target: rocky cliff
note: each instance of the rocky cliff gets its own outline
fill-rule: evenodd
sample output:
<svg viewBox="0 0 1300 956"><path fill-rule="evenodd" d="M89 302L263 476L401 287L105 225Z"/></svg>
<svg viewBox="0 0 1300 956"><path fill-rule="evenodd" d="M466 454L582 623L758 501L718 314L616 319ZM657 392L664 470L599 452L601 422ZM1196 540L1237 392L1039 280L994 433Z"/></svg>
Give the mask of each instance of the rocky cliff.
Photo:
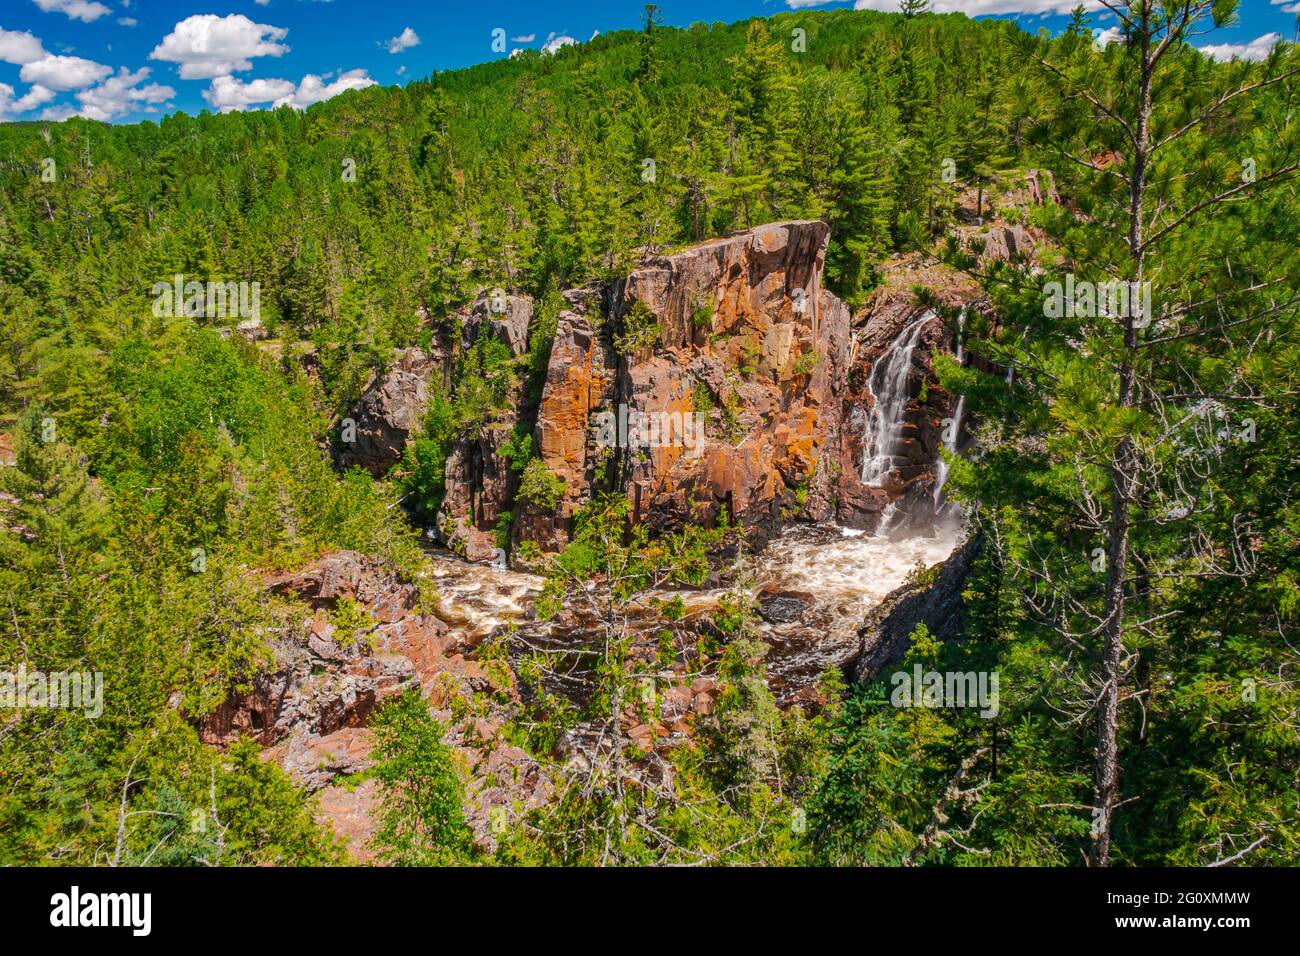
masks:
<svg viewBox="0 0 1300 956"><path fill-rule="evenodd" d="M511 384L505 397L506 412L474 433L458 438L447 460L444 497L436 519L437 532L446 545L472 562L495 560L502 549L498 528L507 512L516 529L525 528L524 536L551 551L563 544L563 531L568 525L579 489L590 487L592 474L580 472L579 480L566 481L566 495L558 509L529 510L526 502L517 502L518 475L502 454L502 446L522 427L534 421L538 448L546 441L542 459L563 461L586 439L586 409L571 389L589 389L593 377L591 330L581 315L567 310L560 314L547 372L547 385L540 408L528 401L522 376ZM467 313L459 316L462 333L455 352L462 355L484 335L504 343L517 360L524 356L535 311L531 299L495 290L481 294ZM582 289L565 293L566 302L579 308L590 295ZM574 406L584 410L582 419L565 417ZM562 469L554 473L569 475L569 470Z"/></svg>
<svg viewBox="0 0 1300 956"><path fill-rule="evenodd" d="M388 697L418 688L447 729L446 742L456 750L468 777L467 818L480 843L491 845L490 814L499 805L534 806L546 798L548 783L537 760L499 736L508 703L517 699L509 672L494 675L473 657L469 629L444 610L448 621L420 607L417 584L401 580L380 561L347 551L329 554L296 572L265 577L263 585L269 599L285 599L286 620L273 643L274 664L256 678L250 690L232 696L198 723L201 740L221 747L247 734L304 787L321 795L324 816L346 837L360 862L371 859L366 844L374 829L375 781L352 787L339 782L370 768L374 737L368 725L375 708ZM350 627L340 631L340 604L354 601ZM479 701L472 713L464 702Z"/></svg>
<svg viewBox="0 0 1300 956"><path fill-rule="evenodd" d="M519 384L495 421L456 442L447 460L445 497L436 524L442 540L472 561L492 560L507 536L512 547L527 539L550 551L565 545L574 514L599 491L625 493L633 518L659 531L725 516L760 542L794 521L832 522L873 532L886 520L912 532L934 518L943 420L955 416L957 400L939 390L931 372L932 354L954 349L954 332L943 319L924 310L904 282L904 267L858 316L821 285L829 228L820 221L772 223L644 261L622 280L601 288L566 291L539 398L529 405ZM447 363L411 349L369 389L356 408L357 442L343 456L378 473L391 466ZM463 354L481 335L493 335L521 357L536 310L526 297L486 291L457 321L459 339L434 347L439 355ZM531 432L535 454L564 488L556 505L517 500L518 477L500 453L510 435ZM975 299L978 290L945 276L939 292L956 304ZM882 362L889 362L893 392L882 392Z"/></svg>
<svg viewBox="0 0 1300 956"><path fill-rule="evenodd" d="M563 543L563 521L590 495L598 473L629 496L633 517L659 531L690 521L713 523L721 513L747 527L770 532L795 515L819 520L833 516L832 481L839 471L840 397L846 382L850 352L850 314L846 306L820 287L829 228L818 222L776 223L646 262L607 292L602 316L562 315L536 428L537 446L548 468L566 482L566 499L547 543ZM613 344L630 338L634 321L651 331L622 353ZM518 529L526 534L537 526L535 521Z"/></svg>
<svg viewBox="0 0 1300 956"><path fill-rule="evenodd" d="M335 456L336 464L342 468L361 466L379 478L399 461L407 441L418 430L432 394L432 382L438 370L433 358L417 347L398 351L386 374L372 383L340 428L342 441Z"/></svg>
<svg viewBox="0 0 1300 956"><path fill-rule="evenodd" d="M435 524L441 540L472 561L497 559L502 545L531 541L548 551L564 547L575 512L600 491L626 494L633 518L658 531L726 516L760 543L791 522L825 522L894 536L927 532L945 510L943 449L962 453L970 442L970 417L962 400L939 389L932 364L940 352L995 370L979 357L961 354L960 317L987 306L975 281L913 254L882 264L884 282L856 315L821 285L830 227L819 221L777 222L644 260L625 277L607 285L566 291L539 394L515 384L496 419L457 441L447 457L446 493ZM448 389L457 360L485 334L523 357L538 313L528 296L487 289L449 324L428 353L407 349L367 390L352 414L357 437L337 460L382 473L396 462L434 393ZM1055 194L1051 180L1033 171L981 211L975 196L959 196L958 244L986 263L1034 256L1040 235L1026 224L1029 210ZM519 500L519 475L501 455L504 441L531 433L533 452L563 487L555 505Z"/></svg>

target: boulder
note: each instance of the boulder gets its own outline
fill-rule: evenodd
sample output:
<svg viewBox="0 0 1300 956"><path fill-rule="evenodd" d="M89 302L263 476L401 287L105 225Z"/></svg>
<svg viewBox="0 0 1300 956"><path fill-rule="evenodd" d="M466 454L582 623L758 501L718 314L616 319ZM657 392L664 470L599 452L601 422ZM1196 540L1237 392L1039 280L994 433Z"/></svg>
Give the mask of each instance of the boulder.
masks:
<svg viewBox="0 0 1300 956"><path fill-rule="evenodd" d="M259 318L251 318L240 322L235 327L235 332L252 343L268 338L269 332Z"/></svg>
<svg viewBox="0 0 1300 956"><path fill-rule="evenodd" d="M1027 228L1019 224L1012 225L996 225L985 234L978 236L984 243L982 258L987 261L1007 261L1032 255L1037 245L1037 241Z"/></svg>
<svg viewBox="0 0 1300 956"><path fill-rule="evenodd" d="M370 755L374 745L373 732L363 727L346 727L324 736L314 736L303 731L296 732L285 741L270 750L266 756L274 760L302 786L312 792L322 789L338 777L362 772L371 766Z"/></svg>
<svg viewBox="0 0 1300 956"><path fill-rule="evenodd" d="M800 620L814 601L813 596L804 592L781 590L763 590L757 595L759 611L762 618L770 623L790 623Z"/></svg>

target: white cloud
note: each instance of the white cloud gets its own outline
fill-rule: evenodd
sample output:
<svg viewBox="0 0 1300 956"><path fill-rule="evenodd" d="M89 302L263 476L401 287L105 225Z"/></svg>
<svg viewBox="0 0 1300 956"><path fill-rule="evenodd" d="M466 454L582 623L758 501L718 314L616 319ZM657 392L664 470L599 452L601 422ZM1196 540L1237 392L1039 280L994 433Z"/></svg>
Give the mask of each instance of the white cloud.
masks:
<svg viewBox="0 0 1300 956"><path fill-rule="evenodd" d="M1273 32L1261 36L1245 44L1221 44L1199 47L1200 52L1216 60L1224 61L1239 59L1259 62L1264 59L1281 38L1281 33Z"/></svg>
<svg viewBox="0 0 1300 956"><path fill-rule="evenodd" d="M79 57L46 54L45 58L24 64L20 71L20 78L25 82L39 84L48 88L61 91L77 89L88 86L110 75L112 71L110 67Z"/></svg>
<svg viewBox="0 0 1300 956"><path fill-rule="evenodd" d="M23 97L14 102L15 112L26 112L53 100L57 95L56 91L47 88L39 84L34 84Z"/></svg>
<svg viewBox="0 0 1300 956"><path fill-rule="evenodd" d="M566 35L558 35L553 32L548 35L547 40L541 49L545 53L554 53L562 47L569 45L573 45L577 43L575 39Z"/></svg>
<svg viewBox="0 0 1300 956"><path fill-rule="evenodd" d="M131 17L120 17L117 21L120 25L128 27L134 27L138 25L138 20Z"/></svg>
<svg viewBox="0 0 1300 956"><path fill-rule="evenodd" d="M29 32L13 32L0 28L0 61L20 65L43 59L47 54L42 45L41 40Z"/></svg>
<svg viewBox="0 0 1300 956"><path fill-rule="evenodd" d="M275 106L289 105L297 109L303 109L315 103L329 99L349 90L365 88L376 85L376 81L370 78L367 71L362 68L341 73L333 83L325 84L319 76L308 74L303 79L292 96L285 96L275 102Z"/></svg>
<svg viewBox="0 0 1300 956"><path fill-rule="evenodd" d="M407 68L404 64L399 66L396 70L396 75L400 77L400 76L404 76L407 71Z"/></svg>
<svg viewBox="0 0 1300 956"><path fill-rule="evenodd" d="M58 122L78 114L78 111L75 107L65 104L48 108L42 112L41 119Z"/></svg>
<svg viewBox="0 0 1300 956"><path fill-rule="evenodd" d="M153 112L156 106L175 97L175 90L169 86L153 83L142 85L152 72L146 67L133 72L123 67L99 84L82 90L75 95L79 105L63 104L48 107L40 114L43 120L61 121L75 115L106 122L136 110ZM25 95L16 101L12 100L12 89L0 83L0 119L8 112L26 112L48 103L56 97L56 91L41 85L33 85Z"/></svg>
<svg viewBox="0 0 1300 956"><path fill-rule="evenodd" d="M0 83L0 121L6 120L12 115L23 113L43 104L53 98L57 94L41 86L35 86L23 97L15 99L15 89L8 84Z"/></svg>
<svg viewBox="0 0 1300 956"><path fill-rule="evenodd" d="M512 43L532 43L536 38L536 34L528 34L512 37L510 38Z"/></svg>
<svg viewBox="0 0 1300 956"><path fill-rule="evenodd" d="M390 54L396 54L415 46L419 45L421 41L419 35L408 25L399 35L392 38L387 42L387 49Z"/></svg>
<svg viewBox="0 0 1300 956"><path fill-rule="evenodd" d="M972 17L999 14L1068 14L1080 0L931 0L930 11L937 13L947 13L960 12ZM880 11L897 12L899 7L898 0L856 0L855 9L868 9ZM788 6L803 7L815 5L811 0L786 0ZM1102 6L1099 0L1082 0L1086 9L1095 10Z"/></svg>
<svg viewBox="0 0 1300 956"><path fill-rule="evenodd" d="M1106 47L1113 43L1120 42L1123 38L1123 31L1114 25L1103 30L1095 31L1094 44L1096 48L1101 49Z"/></svg>
<svg viewBox="0 0 1300 956"><path fill-rule="evenodd" d="M156 83L140 86L152 72L145 66L133 73L122 66L116 74L97 86L79 92L76 97L81 104L79 112L84 117L106 122L142 107L147 112L153 112L152 108L173 98L177 93L172 87Z"/></svg>
<svg viewBox="0 0 1300 956"><path fill-rule="evenodd" d="M252 68L251 58L265 56L279 57L290 49L281 42L287 34L287 29L253 22L243 15L233 14L222 17L211 14L191 16L176 24L174 28L152 52L149 58L180 64L180 78L185 79L216 78Z"/></svg>
<svg viewBox="0 0 1300 956"><path fill-rule="evenodd" d="M203 97L209 104L223 113L242 110L260 104L268 104L293 92L296 88L294 82L277 79L257 79L246 83L230 76L215 77L208 90L203 92Z"/></svg>
<svg viewBox="0 0 1300 956"><path fill-rule="evenodd" d="M87 0L32 0L43 12L62 12L70 18L87 22L91 22L111 12L104 4Z"/></svg>
<svg viewBox="0 0 1300 956"><path fill-rule="evenodd" d="M212 106L222 112L238 111L267 104L277 107L287 105L297 109L304 109L312 104L326 100L352 89L362 89L377 84L363 68L341 73L333 82L325 83L326 77L308 73L298 84L282 79L260 79L244 82L230 76L214 78L209 89L203 93L204 99Z"/></svg>

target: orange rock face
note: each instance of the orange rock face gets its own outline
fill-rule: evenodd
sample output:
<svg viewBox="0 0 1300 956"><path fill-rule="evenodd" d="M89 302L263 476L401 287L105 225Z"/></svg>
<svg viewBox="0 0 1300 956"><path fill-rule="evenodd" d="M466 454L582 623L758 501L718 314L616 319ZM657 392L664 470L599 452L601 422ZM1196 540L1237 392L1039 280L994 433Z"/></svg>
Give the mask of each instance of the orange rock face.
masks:
<svg viewBox="0 0 1300 956"><path fill-rule="evenodd" d="M820 221L774 223L648 261L612 288L601 317L566 312L561 318L536 426L537 445L548 468L566 483L565 499L551 520L524 513L515 534L550 549L564 544L568 518L597 489L600 480L627 493L634 517L660 531L690 521L711 522L723 511L738 523L769 532L794 515L821 521L834 516L832 481L840 470L840 398L846 385L851 347L849 308L820 286L830 228ZM635 310L652 315L658 334L626 356L611 346Z"/></svg>
<svg viewBox="0 0 1300 956"><path fill-rule="evenodd" d="M602 343L597 330L598 316L565 310L559 317L534 431L535 446L548 469L564 483L564 494L554 512L520 503L514 531L515 539L533 540L546 551L560 549L567 540L567 530L575 511L591 496L600 456L588 426L594 411L610 402L614 375L610 354Z"/></svg>
<svg viewBox="0 0 1300 956"><path fill-rule="evenodd" d="M875 401L866 384L872 365L922 309L910 289L924 283L947 305L957 306L977 297L978 290L899 262L856 325L848 307L821 286L830 228L820 221L777 222L648 260L608 287L567 290L537 405L529 405L521 388L511 395L510 408L476 438L459 440L447 461L446 492L437 523L443 542L474 562L499 558L497 532L507 511L511 515L510 543L533 542L546 552L564 548L577 511L601 492L626 494L633 520L660 532L725 516L760 540L797 521L829 521L873 531L889 503L905 498L923 512L934 485L941 422L954 412L954 400L935 387L929 355L952 348L953 336L940 318L927 325L909 383L912 393L897 470L869 486L862 483L863 445ZM521 428L532 430L534 451L563 488L555 505L519 499L519 479L500 455L501 442ZM499 321L484 311L476 328L489 328L519 354L534 310L525 299L510 297ZM1019 251L1020 236L1006 238Z"/></svg>

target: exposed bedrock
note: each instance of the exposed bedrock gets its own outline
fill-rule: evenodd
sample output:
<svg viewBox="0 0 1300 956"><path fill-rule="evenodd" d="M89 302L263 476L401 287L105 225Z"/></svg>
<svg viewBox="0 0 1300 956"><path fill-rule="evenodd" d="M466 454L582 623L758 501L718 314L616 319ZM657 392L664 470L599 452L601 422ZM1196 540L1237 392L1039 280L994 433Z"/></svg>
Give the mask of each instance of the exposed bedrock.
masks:
<svg viewBox="0 0 1300 956"><path fill-rule="evenodd" d="M564 547L574 514L596 491L601 454L598 432L592 427L593 418L600 410L612 408L616 370L613 352L601 338L601 306L598 295L582 292L567 296L572 307L560 313L533 430L534 449L549 470L563 482L564 489L557 506L551 509L519 501L514 521L513 541L532 540L544 551L554 551Z"/></svg>
<svg viewBox="0 0 1300 956"><path fill-rule="evenodd" d="M566 545L575 513L601 491L625 493L633 519L660 531L727 517L760 543L792 522L832 522L866 531L923 532L943 507L940 449L948 444L961 451L967 439L957 400L938 387L933 371L933 355L956 350L955 330L919 302L910 288L925 284L945 305L968 306L979 290L942 272L909 273L904 261L858 316L821 285L830 227L816 220L773 223L646 260L624 278L605 287L567 290L539 397L528 402L522 381L508 397L506 411L456 442L447 456L445 498L435 521L441 540L471 561L492 561L502 545L528 540L551 552ZM494 335L518 357L525 353L535 310L528 297L485 290L457 322L455 340L435 345L432 354L409 349L367 390L354 411L357 439L340 454L340 464L361 464L380 475L396 462L453 361L483 335ZM533 452L564 487L556 505L519 498L519 474L500 453L512 433L531 434ZM945 438L945 419L958 419L955 434Z"/></svg>
<svg viewBox="0 0 1300 956"><path fill-rule="evenodd" d="M710 523L723 514L761 540L795 520L849 520L861 527L873 527L888 493L865 493L857 479L856 440L846 433L845 402L853 353L852 317L846 305L821 287L829 228L819 221L774 223L646 261L593 302L591 296L561 317L535 427L536 447L549 470L565 481L565 497L552 515L520 507L514 535L552 549L564 545L573 513L598 490L617 489L627 495L633 519L662 532L690 521ZM653 330L623 355L615 347L632 323L651 316Z"/></svg>
<svg viewBox="0 0 1300 956"><path fill-rule="evenodd" d="M619 363L615 402L669 430L679 416L701 416L704 433L687 440L662 440L638 449L631 440L615 452L635 516L659 530L691 521L709 522L725 511L736 523L769 534L792 518L824 520L834 517L832 485L839 472L840 399L846 384L851 345L849 308L820 287L829 228L821 222L776 223L646 263L614 289L611 306L617 322L641 302L656 316L660 332L654 345Z"/></svg>
<svg viewBox="0 0 1300 956"><path fill-rule="evenodd" d="M517 477L500 451L520 418L532 413L524 405L524 382L517 381L506 397L511 414L489 422L457 439L446 459L445 493L436 518L436 528L443 542L468 560L477 562L495 560L500 547L497 529L514 498ZM480 338L491 337L506 345L517 359L527 351L529 330L535 312L531 298L490 289L480 294L471 307L458 316L461 333L455 354L465 354Z"/></svg>
<svg viewBox="0 0 1300 956"><path fill-rule="evenodd" d="M464 626L421 610L417 585L398 579L380 560L347 551L327 554L299 571L263 578L266 594L292 601L273 646L274 662L256 677L247 691L236 691L214 711L197 722L204 742L222 747L247 734L264 747L266 758L277 762L308 790L324 792L333 810L326 816L335 823L349 815L356 801L351 788L336 784L336 780L370 768L375 738L368 724L382 700L418 688L447 730L445 742L454 747L468 772L467 818L480 844L491 845L489 818L492 807L515 804L534 807L546 798L548 783L537 760L499 735L506 716L499 698L517 699L511 677L494 676L472 656ZM356 602L347 634L339 631L336 612L344 599ZM456 710L455 702L473 697L493 701L485 711ZM363 813L366 834L373 830L373 818Z"/></svg>
<svg viewBox="0 0 1300 956"><path fill-rule="evenodd" d="M399 461L407 441L419 429L431 395L431 383L437 371L437 364L434 358L418 347L397 351L393 362L383 375L373 380L340 429L342 439L335 453L336 464L341 468L361 466L379 478Z"/></svg>

